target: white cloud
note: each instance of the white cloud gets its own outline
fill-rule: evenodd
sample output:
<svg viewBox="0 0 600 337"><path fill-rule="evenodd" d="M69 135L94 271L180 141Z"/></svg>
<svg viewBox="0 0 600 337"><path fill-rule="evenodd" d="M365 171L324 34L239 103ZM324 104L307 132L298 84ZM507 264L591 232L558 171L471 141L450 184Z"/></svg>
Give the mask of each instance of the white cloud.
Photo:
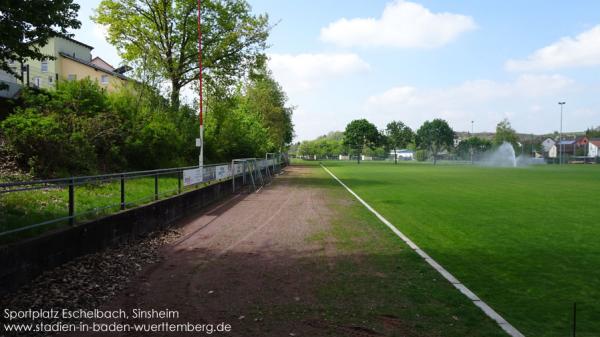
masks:
<svg viewBox="0 0 600 337"><path fill-rule="evenodd" d="M318 53L314 54L269 54L269 66L272 71L277 81L281 83L285 91L289 93L294 92L305 91L318 88L323 84L330 80L366 71L370 69L369 64L363 60L358 55L351 53Z"/></svg>
<svg viewBox="0 0 600 337"><path fill-rule="evenodd" d="M455 87L431 89L421 89L410 86L399 86L368 98L364 108L369 119L379 122L379 126L383 126L387 122L394 119L402 120L412 127L417 128L426 120L437 118L445 119L458 130L468 130L471 120L475 120L478 129L493 130L498 121L505 117L510 119L513 125L531 129L532 122L543 124L548 118L546 112L550 109L555 109L556 97L575 90L574 80L558 75L535 75L525 74L510 82L500 82L485 80L467 81ZM535 105L535 109L530 108Z"/></svg>
<svg viewBox="0 0 600 337"><path fill-rule="evenodd" d="M595 27L580 34L575 37L564 37L556 42L536 51L524 60L508 60L505 65L508 70L517 71L552 70L562 68L600 65L600 24Z"/></svg>
<svg viewBox="0 0 600 337"><path fill-rule="evenodd" d="M468 16L450 13L434 13L420 4L401 0L397 0L387 4L380 18L359 18L349 19L343 18L321 29L321 40L345 47L358 46L366 47L379 46L384 46L406 48L433 48L442 46L456 39L461 33L477 28L473 18Z"/></svg>

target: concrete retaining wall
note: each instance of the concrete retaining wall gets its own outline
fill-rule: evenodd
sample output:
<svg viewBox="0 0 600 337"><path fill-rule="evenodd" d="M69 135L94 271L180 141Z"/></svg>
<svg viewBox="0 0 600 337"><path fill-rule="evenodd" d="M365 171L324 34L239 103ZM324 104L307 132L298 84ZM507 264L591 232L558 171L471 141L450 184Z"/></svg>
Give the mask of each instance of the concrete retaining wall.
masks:
<svg viewBox="0 0 600 337"><path fill-rule="evenodd" d="M96 252L106 248L134 240L157 229L166 228L174 222L232 194L232 182L229 180L182 194L147 205L127 210L76 226L62 229L6 246L0 247L0 294L15 290L45 271L56 267L77 257ZM236 179L236 186L242 185L241 177Z"/></svg>

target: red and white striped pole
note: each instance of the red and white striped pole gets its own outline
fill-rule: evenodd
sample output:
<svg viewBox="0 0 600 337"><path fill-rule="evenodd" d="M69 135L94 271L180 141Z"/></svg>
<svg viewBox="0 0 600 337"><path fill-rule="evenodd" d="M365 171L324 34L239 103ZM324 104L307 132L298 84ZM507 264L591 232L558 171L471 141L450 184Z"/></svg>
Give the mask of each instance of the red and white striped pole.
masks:
<svg viewBox="0 0 600 337"><path fill-rule="evenodd" d="M203 120L203 82L202 51L202 43L201 20L201 0L198 0L197 5L197 14L198 36L198 54L199 76L199 129L200 134L199 143L200 141L199 167L202 168L203 166L203 150L204 146L203 141L203 133L204 129Z"/></svg>

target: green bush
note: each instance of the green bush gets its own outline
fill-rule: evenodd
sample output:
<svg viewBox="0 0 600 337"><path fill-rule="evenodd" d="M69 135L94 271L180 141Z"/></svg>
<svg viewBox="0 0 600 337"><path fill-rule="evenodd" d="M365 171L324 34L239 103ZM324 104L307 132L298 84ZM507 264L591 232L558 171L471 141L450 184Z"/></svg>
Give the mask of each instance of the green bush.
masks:
<svg viewBox="0 0 600 337"><path fill-rule="evenodd" d="M21 169L28 171L39 177L53 177L121 171L135 169L153 169L189 163L191 157L189 148L193 146L195 136L184 130L190 129L182 125L196 123L193 114L170 111L163 98L155 93L144 88L139 88L142 92L126 87L116 93L108 93L88 78L80 81L62 82L56 91L23 91L23 104L0 124L8 146L17 154L17 162Z"/></svg>
<svg viewBox="0 0 600 337"><path fill-rule="evenodd" d="M426 150L417 150L415 153L415 159L418 161L422 162L426 160L427 158L427 154Z"/></svg>
<svg viewBox="0 0 600 337"><path fill-rule="evenodd" d="M125 86L116 92L107 92L96 83L88 79L78 81L60 82L57 89L52 91L39 90L23 92L21 105L0 125L0 132L4 132L7 145L16 154L19 167L40 177L55 177L193 165L197 163L198 153L195 143L199 129L197 110L185 105L173 110L167 100L150 87L136 84ZM205 163L229 161L233 158L264 157L266 152L281 152L291 140L293 129L291 118L292 109L285 107L285 94L270 75L266 74L233 91L209 92L206 103L210 108L210 113L205 115Z"/></svg>

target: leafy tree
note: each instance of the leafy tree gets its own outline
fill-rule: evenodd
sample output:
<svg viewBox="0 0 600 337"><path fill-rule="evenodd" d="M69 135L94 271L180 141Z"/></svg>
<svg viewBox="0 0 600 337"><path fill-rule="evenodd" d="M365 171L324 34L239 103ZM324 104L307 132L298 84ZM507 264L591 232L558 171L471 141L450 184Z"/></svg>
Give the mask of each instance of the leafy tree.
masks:
<svg viewBox="0 0 600 337"><path fill-rule="evenodd" d="M302 156L316 156L319 158L325 158L336 157L341 154L346 154L347 152L343 143L343 132L335 131L319 137L313 140L305 141L299 144L298 154Z"/></svg>
<svg viewBox="0 0 600 337"><path fill-rule="evenodd" d="M268 136L271 143L275 145L275 151L280 152L293 140L293 126L292 119L293 107L287 106L287 96L280 85L273 78L271 73L267 68L265 63L262 63L253 69L250 81L247 86L244 104L247 106L248 110L257 115L261 116L264 127L269 131Z"/></svg>
<svg viewBox="0 0 600 337"><path fill-rule="evenodd" d="M92 20L108 27L108 41L116 47L124 60L135 63L137 68L143 68L163 80L169 81L171 88L170 100L173 107L178 109L180 89L198 78L198 68L197 0L102 0ZM235 80L247 72L248 68L265 49L269 30L267 15L251 15L251 8L245 0L202 0L202 10L203 62L207 83L218 80L233 84Z"/></svg>
<svg viewBox="0 0 600 337"><path fill-rule="evenodd" d="M66 31L70 28L78 29L82 24L77 19L77 13L80 6L71 0L42 0L34 1L12 0L2 0L0 4L0 69L19 77L9 66L9 62L15 61L21 63L26 59L42 60L51 56L42 54L40 48L45 46L50 38L63 35L73 36Z"/></svg>
<svg viewBox="0 0 600 337"><path fill-rule="evenodd" d="M504 119L496 125L496 134L494 140L495 145L500 145L505 142L511 143L516 150L518 143L518 137L515 130L512 127L508 119Z"/></svg>
<svg viewBox="0 0 600 337"><path fill-rule="evenodd" d="M599 127L587 129L586 131L586 135L589 139L594 138L600 138L600 126L597 126Z"/></svg>
<svg viewBox="0 0 600 337"><path fill-rule="evenodd" d="M343 143L357 154L357 163L360 164L360 155L362 154L362 150L366 147L373 148L381 143L381 136L375 125L369 122L365 119L353 120L345 127Z"/></svg>
<svg viewBox="0 0 600 337"><path fill-rule="evenodd" d="M436 163L438 153L453 146L454 136L454 132L445 120L439 119L435 119L432 121L427 121L418 129L416 136L417 145L422 149L426 149L431 152L434 160L434 166Z"/></svg>
<svg viewBox="0 0 600 337"><path fill-rule="evenodd" d="M476 160L479 155L486 152L492 148L492 143L490 140L477 137L471 137L460 142L456 150L458 156L465 160Z"/></svg>
<svg viewBox="0 0 600 337"><path fill-rule="evenodd" d="M397 162L397 155L396 151L398 147L405 148L409 143L413 141L414 137L413 131L401 121L393 121L388 123L386 129L386 140L388 145L394 148L395 165Z"/></svg>

